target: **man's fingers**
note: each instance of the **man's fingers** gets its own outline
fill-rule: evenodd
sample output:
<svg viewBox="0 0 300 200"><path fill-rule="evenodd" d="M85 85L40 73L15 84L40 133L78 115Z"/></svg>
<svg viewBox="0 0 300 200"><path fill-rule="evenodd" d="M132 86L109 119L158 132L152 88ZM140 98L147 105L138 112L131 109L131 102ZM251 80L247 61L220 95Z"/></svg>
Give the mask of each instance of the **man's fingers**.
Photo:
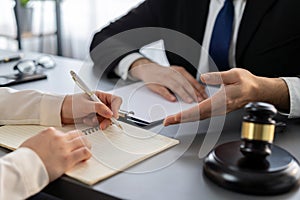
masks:
<svg viewBox="0 0 300 200"><path fill-rule="evenodd" d="M174 115L168 116L168 117L164 119L163 124L165 126L167 126L180 123L180 120L181 116L180 118L181 113L179 113Z"/></svg>
<svg viewBox="0 0 300 200"><path fill-rule="evenodd" d="M221 99L216 95L215 94L213 98L209 98L199 103L198 105L186 110L174 115L170 116L167 117L164 121L164 125L166 126L180 123L196 121L205 119L211 117L212 115L214 116L222 114L224 114L224 103L226 102L221 102L217 99ZM214 105L212 107L212 101ZM226 106L225 109L226 111Z"/></svg>
<svg viewBox="0 0 300 200"><path fill-rule="evenodd" d="M176 119L179 120L183 123L183 122L187 122L196 121L200 119L201 115L200 111L200 107L199 105L201 104L198 104L198 105L191 108L187 110L183 111L182 112L180 116L180 119Z"/></svg>
<svg viewBox="0 0 300 200"><path fill-rule="evenodd" d="M201 88L197 89L196 95L197 93L198 102L200 102L208 98L208 96L206 92L205 86L201 86Z"/></svg>
<svg viewBox="0 0 300 200"><path fill-rule="evenodd" d="M163 121L164 126L168 126L169 125L181 123L195 121L199 120L201 115L199 107L199 105L198 105L189 109L176 114L171 116L169 116Z"/></svg>
<svg viewBox="0 0 300 200"><path fill-rule="evenodd" d="M191 82L193 78L184 68L175 66L170 68L173 72L171 75L170 80L168 83L168 88L169 88L181 98L182 98L184 102L190 103L194 102L192 101L198 102L198 97L193 86Z"/></svg>
<svg viewBox="0 0 300 200"><path fill-rule="evenodd" d="M193 101L197 101L197 99L194 88L191 85L182 75L178 76L179 72L174 72L178 75L175 77L170 77L170 80L168 80L166 86L173 92L181 98L184 102L188 103L192 103Z"/></svg>
<svg viewBox="0 0 300 200"><path fill-rule="evenodd" d="M185 70L181 70L181 72L183 75L188 81L196 91L195 94L196 94L198 99L196 99L196 102L201 101L207 98L208 98L208 94L207 96L205 89L205 86L204 86L197 81L192 75Z"/></svg>
<svg viewBox="0 0 300 200"><path fill-rule="evenodd" d="M232 69L232 70L221 72L214 72L210 73L202 74L200 78L201 78L201 81L207 84L214 85L227 84L231 84L235 83L238 73L237 75L236 70Z"/></svg>
<svg viewBox="0 0 300 200"><path fill-rule="evenodd" d="M183 87L181 86L173 86L175 87L170 89L175 92L184 102L188 103L192 103L194 101L198 101L196 97L196 95L194 90L190 85L190 87L188 86ZM192 89L192 92L188 92L187 89L189 87L189 89ZM192 93L194 94L191 94Z"/></svg>
<svg viewBox="0 0 300 200"><path fill-rule="evenodd" d="M174 102L176 101L176 97L172 94L171 93L166 87L161 86L157 84L147 84L147 87L155 93L159 94L160 95L164 98L169 101Z"/></svg>

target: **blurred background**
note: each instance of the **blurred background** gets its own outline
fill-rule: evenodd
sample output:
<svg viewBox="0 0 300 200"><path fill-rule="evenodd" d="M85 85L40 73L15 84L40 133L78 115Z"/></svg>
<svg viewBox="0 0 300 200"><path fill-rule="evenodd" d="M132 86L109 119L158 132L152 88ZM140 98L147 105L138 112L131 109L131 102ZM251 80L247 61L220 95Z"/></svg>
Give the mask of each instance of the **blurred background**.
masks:
<svg viewBox="0 0 300 200"><path fill-rule="evenodd" d="M58 35L61 42L60 55L80 59L86 59L93 34L111 22L126 14L129 10L143 2L143 0L0 0L0 49L15 50L19 50L18 40L21 40L22 50L40 52L52 54L58 54L57 43ZM16 13L18 16L18 20L16 20ZM19 38L18 37L18 30L20 31ZM59 35L56 34L59 29ZM16 10L16 3L18 5ZM57 22L57 15L59 19Z"/></svg>

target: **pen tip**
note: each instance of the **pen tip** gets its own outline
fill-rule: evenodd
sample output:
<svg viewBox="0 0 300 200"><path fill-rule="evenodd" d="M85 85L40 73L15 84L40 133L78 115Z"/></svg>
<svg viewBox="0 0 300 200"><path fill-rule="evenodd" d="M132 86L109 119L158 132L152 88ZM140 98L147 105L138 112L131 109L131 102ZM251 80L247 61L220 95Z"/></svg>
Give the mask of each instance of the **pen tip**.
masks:
<svg viewBox="0 0 300 200"><path fill-rule="evenodd" d="M119 124L118 127L122 130L124 130L122 126Z"/></svg>

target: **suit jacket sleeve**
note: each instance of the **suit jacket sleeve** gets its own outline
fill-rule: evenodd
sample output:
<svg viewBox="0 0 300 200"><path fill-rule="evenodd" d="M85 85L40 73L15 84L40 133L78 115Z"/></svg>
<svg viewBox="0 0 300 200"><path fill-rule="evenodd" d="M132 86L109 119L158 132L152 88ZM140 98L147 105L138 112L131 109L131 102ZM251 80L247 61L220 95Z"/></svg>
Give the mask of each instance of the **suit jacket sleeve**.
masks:
<svg viewBox="0 0 300 200"><path fill-rule="evenodd" d="M299 118L300 116L300 106L299 108L300 100L300 79L297 77L281 77L286 83L288 87L290 99L290 111L288 114L289 118Z"/></svg>
<svg viewBox="0 0 300 200"><path fill-rule="evenodd" d="M160 39L161 38L155 38L143 37L140 33L138 38L133 34L131 37L130 34L124 38L130 37L128 38L130 39L118 38L118 34L130 30L137 29L145 27L162 27L162 20L166 19L162 14L168 4L169 0L147 0L141 4L126 15L115 22L112 23L94 35L90 48L90 55L96 67L104 68L109 72L113 72L114 67L116 67L120 60L130 53L136 52L143 46L150 43ZM117 56L108 61L103 61L103 59L107 59L113 54L117 55ZM105 45L109 40L109 44Z"/></svg>

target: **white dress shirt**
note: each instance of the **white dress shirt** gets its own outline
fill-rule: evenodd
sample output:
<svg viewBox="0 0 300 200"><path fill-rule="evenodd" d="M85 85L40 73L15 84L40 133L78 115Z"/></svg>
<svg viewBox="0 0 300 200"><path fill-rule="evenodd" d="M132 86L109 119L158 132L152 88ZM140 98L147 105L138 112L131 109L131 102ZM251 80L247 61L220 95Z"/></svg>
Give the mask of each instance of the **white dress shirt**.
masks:
<svg viewBox="0 0 300 200"><path fill-rule="evenodd" d="M39 124L47 126L61 126L61 107L63 102L64 96L57 96L43 93L36 91L17 91L7 88L0 88L0 125L9 124ZM8 154L0 158L0 200L12 200L25 199L41 191L49 182L48 174L42 161L35 152L28 148L20 148L15 151Z"/></svg>
<svg viewBox="0 0 300 200"><path fill-rule="evenodd" d="M224 4L225 0L211 0L210 3L209 11L203 40L202 49L200 57L200 61L198 69L197 79L199 80L200 73L206 73L212 71L209 67L209 59L211 59L208 54L210 43L212 33L215 21L218 14ZM233 34L231 43L230 47L229 58L229 63L232 68L237 67L235 62L237 37L240 23L242 18L247 0L233 0L234 8L235 15L233 25ZM300 117L300 100L300 78L280 77L285 81L287 85L289 90L290 100L290 113L288 114L289 118ZM144 57L138 53L134 53L127 56L121 60L119 64L115 69L115 73L123 79L131 78L128 71L133 62Z"/></svg>

